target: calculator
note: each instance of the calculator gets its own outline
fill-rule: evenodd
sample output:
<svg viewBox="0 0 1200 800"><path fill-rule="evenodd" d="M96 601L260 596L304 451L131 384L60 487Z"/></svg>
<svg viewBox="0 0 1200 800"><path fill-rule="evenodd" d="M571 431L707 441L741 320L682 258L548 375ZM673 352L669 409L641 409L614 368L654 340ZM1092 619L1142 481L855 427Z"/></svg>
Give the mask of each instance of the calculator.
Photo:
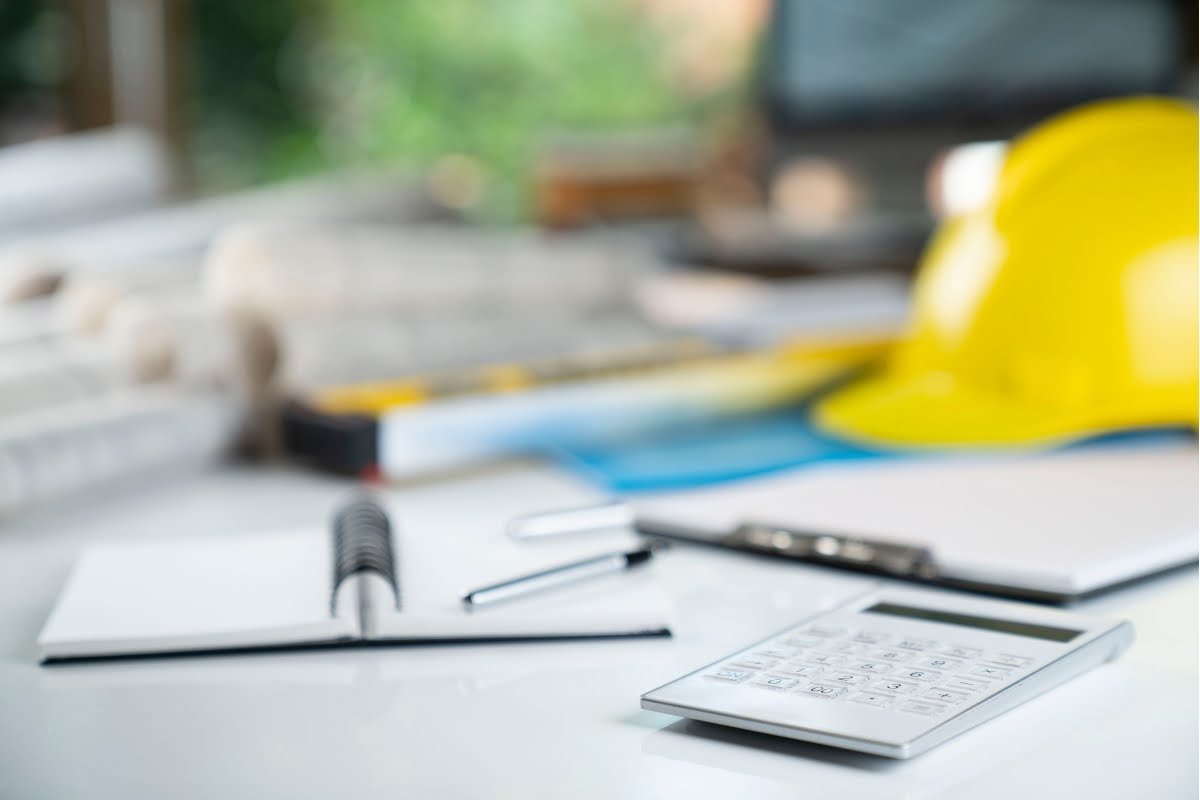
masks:
<svg viewBox="0 0 1200 800"><path fill-rule="evenodd" d="M641 706L648 710L892 758L908 759L1015 707L1101 663L1115 659L1133 643L1133 626L1127 621L1109 621L1026 604L911 590L879 590L812 618L641 696Z"/></svg>

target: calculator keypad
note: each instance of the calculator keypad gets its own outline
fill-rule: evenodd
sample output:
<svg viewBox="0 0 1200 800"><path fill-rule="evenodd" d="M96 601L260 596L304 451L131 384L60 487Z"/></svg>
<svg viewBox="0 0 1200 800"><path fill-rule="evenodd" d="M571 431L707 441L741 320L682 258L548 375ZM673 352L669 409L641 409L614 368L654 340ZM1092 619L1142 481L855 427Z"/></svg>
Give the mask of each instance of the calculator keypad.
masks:
<svg viewBox="0 0 1200 800"><path fill-rule="evenodd" d="M897 637L871 630L854 631L835 626L817 624L808 626L734 656L705 673L710 679L753 688L832 701L844 700L908 713L935 717L982 698L1009 682L1013 677L1036 667L1034 658L1011 653L986 652L978 648L917 638Z"/></svg>

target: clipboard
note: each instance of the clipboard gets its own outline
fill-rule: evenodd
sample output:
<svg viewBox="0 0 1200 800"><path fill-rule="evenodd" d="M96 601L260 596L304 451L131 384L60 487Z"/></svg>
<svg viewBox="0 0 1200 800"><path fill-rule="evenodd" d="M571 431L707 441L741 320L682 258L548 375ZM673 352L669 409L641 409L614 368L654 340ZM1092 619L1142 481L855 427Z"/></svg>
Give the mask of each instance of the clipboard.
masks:
<svg viewBox="0 0 1200 800"><path fill-rule="evenodd" d="M512 521L510 534L520 539L627 524L642 534L1005 597L1053 603L1070 602L1197 561L1197 510L1200 478L1194 439L1182 435L1091 445L1038 454L935 457L821 465L708 489L632 499L602 506L546 513Z"/></svg>

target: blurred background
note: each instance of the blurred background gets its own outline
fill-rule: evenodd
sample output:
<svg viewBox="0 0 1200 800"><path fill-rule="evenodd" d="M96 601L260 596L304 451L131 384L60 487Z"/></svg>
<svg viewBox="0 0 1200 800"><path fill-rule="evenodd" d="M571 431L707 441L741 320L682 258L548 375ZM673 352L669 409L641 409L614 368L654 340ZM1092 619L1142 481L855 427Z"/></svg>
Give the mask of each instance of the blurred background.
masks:
<svg viewBox="0 0 1200 800"><path fill-rule="evenodd" d="M184 190L210 192L394 157L441 170L443 182L471 183L469 198L448 190L446 200L478 209L485 217L510 221L524 218L530 171L540 148L557 135L654 126L687 128L738 101L766 3L605 2L578 0L569 3L517 2L500 9L469 0L438 4L293 0L261 6L218 0L214 2L54 2L15 0L6 3L0 21L3 143L127 122L150 127L171 145Z"/></svg>
<svg viewBox="0 0 1200 800"><path fill-rule="evenodd" d="M0 512L166 464L210 460L233 446L258 458L293 457L348 474L378 469L400 479L514 455L552 453L616 489L688 484L794 464L817 453L859 453L774 412L801 407L813 388L879 357L902 331L910 277L936 224L987 203L1010 137L1059 112L1095 99L1155 93L1196 101L1196 5L1179 0L998 0L957 5L925 0L558 0L399 2L388 0L4 0L0 10Z"/></svg>

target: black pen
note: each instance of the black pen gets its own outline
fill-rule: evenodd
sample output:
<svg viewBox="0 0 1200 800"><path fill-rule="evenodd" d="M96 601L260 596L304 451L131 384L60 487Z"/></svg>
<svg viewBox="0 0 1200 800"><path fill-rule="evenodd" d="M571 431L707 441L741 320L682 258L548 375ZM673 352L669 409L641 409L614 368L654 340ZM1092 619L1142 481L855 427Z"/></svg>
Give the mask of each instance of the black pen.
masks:
<svg viewBox="0 0 1200 800"><path fill-rule="evenodd" d="M626 552L609 553L530 574L474 590L464 596L461 600L468 610L537 592L551 589L596 577L619 572L647 562L662 545L654 544L642 548Z"/></svg>

